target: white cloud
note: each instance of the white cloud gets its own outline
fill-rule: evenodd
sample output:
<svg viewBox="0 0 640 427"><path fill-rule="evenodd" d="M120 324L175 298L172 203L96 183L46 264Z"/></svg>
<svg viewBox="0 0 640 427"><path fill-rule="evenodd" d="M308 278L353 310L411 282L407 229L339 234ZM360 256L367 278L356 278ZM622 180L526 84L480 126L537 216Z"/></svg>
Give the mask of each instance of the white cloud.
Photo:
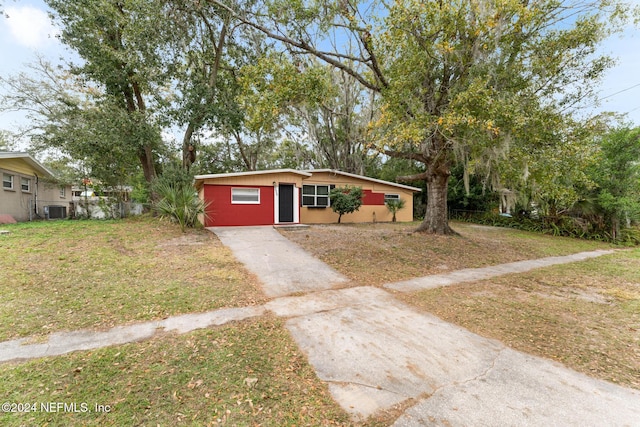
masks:
<svg viewBox="0 0 640 427"><path fill-rule="evenodd" d="M55 35L59 33L58 29L53 26L47 14L44 10L31 6L24 6L20 7L9 7L4 10L8 17L5 22L14 41L19 44L31 48L39 48L53 42Z"/></svg>

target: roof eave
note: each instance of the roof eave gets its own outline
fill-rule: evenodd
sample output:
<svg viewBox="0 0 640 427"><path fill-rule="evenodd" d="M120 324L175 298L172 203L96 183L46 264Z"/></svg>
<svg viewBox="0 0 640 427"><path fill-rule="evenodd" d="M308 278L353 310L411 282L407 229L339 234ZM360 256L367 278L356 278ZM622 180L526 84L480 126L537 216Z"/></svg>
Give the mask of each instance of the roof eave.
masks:
<svg viewBox="0 0 640 427"><path fill-rule="evenodd" d="M338 175L342 175L350 177L378 183L397 187L405 189L416 192L420 192L423 190L420 188L414 187L402 184L392 182L364 176L345 172L337 170L331 169L317 169L313 170L309 170L306 172L323 172L332 173Z"/></svg>
<svg viewBox="0 0 640 427"><path fill-rule="evenodd" d="M33 168L42 174L55 179L55 174L39 162L28 153L24 152L0 152L0 158L9 159L23 159L27 163Z"/></svg>
<svg viewBox="0 0 640 427"><path fill-rule="evenodd" d="M196 175L193 179L197 182L209 179L213 179L235 177L245 176L262 175L282 173L292 173L298 175L309 177L313 175L307 172L291 169L273 169L275 170L258 171L236 172L217 174Z"/></svg>

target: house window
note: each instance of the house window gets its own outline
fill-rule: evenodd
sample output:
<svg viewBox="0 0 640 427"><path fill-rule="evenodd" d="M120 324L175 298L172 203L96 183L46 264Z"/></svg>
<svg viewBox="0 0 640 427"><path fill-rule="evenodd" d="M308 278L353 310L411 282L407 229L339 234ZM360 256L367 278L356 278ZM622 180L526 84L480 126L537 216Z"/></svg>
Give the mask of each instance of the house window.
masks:
<svg viewBox="0 0 640 427"><path fill-rule="evenodd" d="M30 186L31 182L31 180L27 178L21 178L21 190L24 192L30 192L31 188Z"/></svg>
<svg viewBox="0 0 640 427"><path fill-rule="evenodd" d="M385 193L384 198L385 203L391 200L400 200L400 195L398 194L386 194Z"/></svg>
<svg viewBox="0 0 640 427"><path fill-rule="evenodd" d="M327 207L330 205L329 196L329 190L330 190L328 185L303 185L302 194L302 206L315 207Z"/></svg>
<svg viewBox="0 0 640 427"><path fill-rule="evenodd" d="M5 189L12 190L13 188L13 175L10 175L5 173L4 175L3 173L3 188Z"/></svg>
<svg viewBox="0 0 640 427"><path fill-rule="evenodd" d="M66 196L66 188L64 187L60 187L60 198L65 198Z"/></svg>
<svg viewBox="0 0 640 427"><path fill-rule="evenodd" d="M231 188L231 200L232 204L260 204L260 188Z"/></svg>

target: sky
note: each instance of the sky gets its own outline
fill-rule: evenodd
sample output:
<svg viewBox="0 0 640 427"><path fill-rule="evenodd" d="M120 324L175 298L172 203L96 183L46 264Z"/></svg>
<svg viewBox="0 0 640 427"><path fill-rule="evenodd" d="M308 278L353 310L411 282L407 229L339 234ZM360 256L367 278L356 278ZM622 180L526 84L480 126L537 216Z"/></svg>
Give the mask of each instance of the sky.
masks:
<svg viewBox="0 0 640 427"><path fill-rule="evenodd" d="M60 32L50 23L43 0L0 0L5 17L0 17L0 75L4 77L15 74L25 70L25 65L34 61L36 53L53 62L58 62L60 58L73 59L73 53L66 49L55 36ZM623 34L614 36L606 41L602 46L602 51L618 59L616 66L609 70L597 92L602 102L601 106L590 106L587 111L610 111L627 114L628 119L636 126L640 126L640 24L628 26ZM0 129L12 130L25 123L24 114L18 113L0 112ZM632 0L636 5L640 5L640 0ZM0 87L0 96L4 89Z"/></svg>
<svg viewBox="0 0 640 427"><path fill-rule="evenodd" d="M59 31L53 27L47 14L46 7L42 1L36 0L15 1L4 0L1 7L4 16L0 16L0 76L7 77L25 71L25 65L29 63L34 62L37 54L41 55L50 61L56 61L61 57L70 57L69 53L55 36ZM17 112L0 112L0 130L12 130L25 123L24 114ZM0 96L6 90L0 86Z"/></svg>

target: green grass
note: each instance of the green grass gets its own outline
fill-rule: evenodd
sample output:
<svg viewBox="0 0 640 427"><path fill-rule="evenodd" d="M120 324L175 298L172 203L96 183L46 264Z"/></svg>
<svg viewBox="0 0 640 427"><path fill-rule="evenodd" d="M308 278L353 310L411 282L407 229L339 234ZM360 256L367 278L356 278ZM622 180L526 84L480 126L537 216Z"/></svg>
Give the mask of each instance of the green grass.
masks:
<svg viewBox="0 0 640 427"><path fill-rule="evenodd" d="M326 385L319 381L278 319L262 318L198 331L180 336L168 335L144 342L32 361L17 365L0 365L0 394L2 402L37 403L38 412L14 414L0 413L0 424L4 426L40 425L57 426L81 425L86 426L123 426L127 425L170 426L186 425L193 426L223 425L238 426L349 425L348 415L330 398ZM40 411L40 405L47 402L76 403L79 410L85 403L90 412L66 412L48 413ZM110 412L94 412L96 404L110 407Z"/></svg>
<svg viewBox="0 0 640 427"><path fill-rule="evenodd" d="M118 324L164 318L171 315L212 310L216 308L251 305L264 300L256 280L211 233L204 230L181 233L177 226L150 218L117 221L73 221L39 222L2 226L11 233L0 236L0 295L0 340L64 330L111 327Z"/></svg>

